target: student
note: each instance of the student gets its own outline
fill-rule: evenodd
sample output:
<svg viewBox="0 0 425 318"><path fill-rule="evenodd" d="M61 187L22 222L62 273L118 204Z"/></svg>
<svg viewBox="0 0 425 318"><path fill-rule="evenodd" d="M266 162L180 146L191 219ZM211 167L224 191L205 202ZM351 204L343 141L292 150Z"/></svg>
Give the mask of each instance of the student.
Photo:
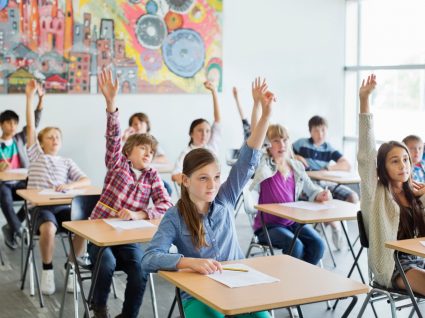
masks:
<svg viewBox="0 0 425 318"><path fill-rule="evenodd" d="M310 138L306 138L300 139L293 144L293 148L296 159L302 162L306 170L311 171L321 170L338 171L350 171L351 166L347 159L338 151L333 148L326 140L328 125L326 120L319 116L313 116L308 123L310 134ZM324 181L317 182L322 187L330 190L334 198L348 202L357 203L359 199L356 193L346 186ZM335 246L338 250L342 249L344 243L344 239L342 231L338 222L330 222L332 229L332 238ZM331 164L332 161L336 163Z"/></svg>
<svg viewBox="0 0 425 318"><path fill-rule="evenodd" d="M376 76L372 74L363 82L359 91L360 102L358 167L361 180L361 189L362 193L361 208L369 241L369 265L377 282L384 286L404 289L405 287L400 274L395 267L393 255L394 251L385 247L385 242L425 236L424 188L418 190L411 186L411 169L412 163L408 149L404 144L396 141L391 141L382 144L377 153L374 134L373 121L368 99L376 84ZM406 254L400 253L400 262L413 291L425 295L425 266L424 259Z"/></svg>
<svg viewBox="0 0 425 318"><path fill-rule="evenodd" d="M20 133L16 133L19 117L13 110L6 110L0 114L0 125L2 132L0 140L0 171L4 171L10 169L28 168L29 164L26 148L27 134L27 130L25 126ZM3 235L6 246L13 250L17 248L17 237L20 237L22 232L22 223L25 218L25 211L23 205L16 215L13 205L13 201L19 199L16 193L17 190L26 188L26 181L8 181L6 182L0 182L0 202L1 208L7 222L2 228ZM38 103L34 113L35 121L35 125L37 128L42 114L43 104L44 92L41 86L37 89Z"/></svg>
<svg viewBox="0 0 425 318"><path fill-rule="evenodd" d="M62 134L60 129L56 127L47 127L41 130L36 138L34 113L32 107L34 92L41 87L35 80L31 80L26 87L26 107L27 129L27 151L30 163L28 174L28 189L54 189L60 192L82 187L90 184L90 180L85 175L71 159L59 156L58 153L62 145ZM41 290L43 294L50 295L55 292L55 284L53 266L52 262L55 244L55 235L58 229L61 229L61 222L70 220L70 205L65 205L42 207L34 207L29 204L30 212L33 217L37 213L37 218L33 220L40 235L39 244L43 267L41 281ZM84 246L84 240L78 236L74 236L73 244L77 255L82 253ZM74 274L68 281L67 290L72 293Z"/></svg>
<svg viewBox="0 0 425 318"><path fill-rule="evenodd" d="M204 275L223 270L220 261L243 259L243 255L238 242L234 220L234 206L242 190L253 174L260 158L260 150L268 124L274 97L272 93L268 92L262 96L262 115L257 125L253 127L251 135L240 151L239 159L232 167L227 180L220 186L220 165L212 152L204 148L194 149L187 154L183 162L182 190L181 197L176 206L168 210L163 219L142 260L142 266L146 272L155 272L159 270L170 270L189 269ZM186 317L190 318L201 317L225 317L207 305L183 292L183 305ZM239 315L236 317L271 317L266 311L249 315ZM169 253L169 249L172 244L177 245L178 253Z"/></svg>
<svg viewBox="0 0 425 318"><path fill-rule="evenodd" d="M422 156L424 148L424 144L422 140L419 136L414 135L410 135L405 137L402 142L406 145L409 150L412 161L412 177L415 182L425 183L425 160L422 159Z"/></svg>
<svg viewBox="0 0 425 318"><path fill-rule="evenodd" d="M160 178L156 170L149 167L155 154L157 143L154 137L148 134L132 134L121 148L121 135L119 123L119 114L115 101L119 87L117 78L113 82L111 70L103 70L98 79L98 85L105 98L107 109L106 152L105 161L107 172L103 189L100 199L89 218L94 219L117 217L126 220L149 219L160 218L172 204ZM107 302L114 272L117 266L127 274L127 283L125 293L125 299L120 317L137 317L142 301L145 285L142 275L141 260L143 253L139 244L127 244L106 248L102 257L100 269L93 296L93 309L96 318L109 317ZM88 251L92 262L95 262L100 248L93 244L89 244ZM153 200L154 206L149 207L149 199Z"/></svg>
<svg viewBox="0 0 425 318"><path fill-rule="evenodd" d="M214 120L212 128L206 119L200 118L193 121L190 126L189 132L190 140L187 148L183 150L176 162L175 170L172 175L172 180L180 184L183 176L181 175L184 157L193 149L200 148L205 148L211 151L216 155L217 155L219 148L219 144L221 137L221 127L220 123L221 119L217 93L215 86L207 80L204 84L205 88L211 92L213 98Z"/></svg>
<svg viewBox="0 0 425 318"><path fill-rule="evenodd" d="M312 182L306 173L304 167L301 162L293 158L289 136L286 129L280 125L270 125L267 131L267 137L269 144L267 151L262 157L260 164L257 168L253 182L251 186L259 196L258 204L296 202L304 191L310 201L323 202L333 198L328 190L324 190ZM298 258L315 265L320 261L323 256L325 247L320 235L315 231L311 225L304 225L285 219L265 213L263 216L273 246L281 248L283 253L288 253L294 234L300 226L303 226L293 249L292 256ZM261 243L267 243L267 233L263 230L259 212L254 221L254 230Z"/></svg>

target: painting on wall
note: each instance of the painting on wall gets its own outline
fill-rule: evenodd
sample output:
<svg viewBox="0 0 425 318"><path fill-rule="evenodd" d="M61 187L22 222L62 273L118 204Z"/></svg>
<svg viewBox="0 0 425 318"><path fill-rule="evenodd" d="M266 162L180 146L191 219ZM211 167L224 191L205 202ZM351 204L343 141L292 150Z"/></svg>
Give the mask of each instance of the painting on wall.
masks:
<svg viewBox="0 0 425 318"><path fill-rule="evenodd" d="M221 92L222 72L222 0L23 0L0 0L0 93L18 93L23 92L28 81L35 78L43 82L47 92L54 93L86 94L98 92L96 76L104 68L110 68L119 79L121 93L195 93L206 92L202 85L205 80L213 81Z"/></svg>

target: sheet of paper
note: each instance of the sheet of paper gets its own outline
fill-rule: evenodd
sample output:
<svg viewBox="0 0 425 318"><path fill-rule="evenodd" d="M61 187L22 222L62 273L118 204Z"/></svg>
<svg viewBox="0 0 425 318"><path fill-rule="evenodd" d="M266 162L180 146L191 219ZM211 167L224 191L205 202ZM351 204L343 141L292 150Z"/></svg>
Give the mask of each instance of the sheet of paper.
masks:
<svg viewBox="0 0 425 318"><path fill-rule="evenodd" d="M339 178L348 178L352 179L361 178L356 173L343 171L326 171L322 173L325 175L325 176Z"/></svg>
<svg viewBox="0 0 425 318"><path fill-rule="evenodd" d="M334 208L335 206L331 204L325 203L321 203L305 201L296 201L294 202L284 203L280 205L290 207L308 210L313 211L317 211L329 209Z"/></svg>
<svg viewBox="0 0 425 318"><path fill-rule="evenodd" d="M136 229L146 228L155 227L153 224L144 220L134 220L128 221L120 219L104 219L103 218L104 222L117 229L125 230Z"/></svg>
<svg viewBox="0 0 425 318"><path fill-rule="evenodd" d="M37 193L41 195L52 196L60 196L69 197L83 194L86 191L83 189L74 189L68 190L61 192L56 191L53 189L44 189Z"/></svg>
<svg viewBox="0 0 425 318"><path fill-rule="evenodd" d="M5 171L9 173L24 174L28 174L28 169L24 168L19 168L17 169L12 169Z"/></svg>
<svg viewBox="0 0 425 318"><path fill-rule="evenodd" d="M263 273L256 270L244 264L229 264L227 265L223 265L223 267L235 268L248 270L247 272L237 271L223 270L222 273L218 272L206 276L217 281L231 288L241 287L260 284L264 284L276 282L281 281L276 278Z"/></svg>
<svg viewBox="0 0 425 318"><path fill-rule="evenodd" d="M425 241L420 241L420 244L423 246L425 246Z"/></svg>

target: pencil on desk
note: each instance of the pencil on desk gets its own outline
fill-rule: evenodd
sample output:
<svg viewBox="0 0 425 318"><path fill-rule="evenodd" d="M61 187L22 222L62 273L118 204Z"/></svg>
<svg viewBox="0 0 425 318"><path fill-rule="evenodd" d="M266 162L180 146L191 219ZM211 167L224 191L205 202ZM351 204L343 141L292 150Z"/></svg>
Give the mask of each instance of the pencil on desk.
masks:
<svg viewBox="0 0 425 318"><path fill-rule="evenodd" d="M100 201L98 201L99 204L105 207L115 213L113 214L116 216L120 215L119 214L119 212L115 209L111 207Z"/></svg>
<svg viewBox="0 0 425 318"><path fill-rule="evenodd" d="M235 268L229 267L223 267L222 270L234 271L247 272L249 271L246 269Z"/></svg>

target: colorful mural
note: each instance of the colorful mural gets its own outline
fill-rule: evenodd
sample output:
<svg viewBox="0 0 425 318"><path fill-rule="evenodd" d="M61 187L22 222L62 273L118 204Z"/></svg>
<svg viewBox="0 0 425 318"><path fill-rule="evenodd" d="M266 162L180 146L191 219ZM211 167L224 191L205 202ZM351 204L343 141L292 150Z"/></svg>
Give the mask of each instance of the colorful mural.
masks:
<svg viewBox="0 0 425 318"><path fill-rule="evenodd" d="M0 0L0 93L22 93L27 82L33 78L42 81L47 92L80 94L97 93L97 74L103 67L110 67L120 80L120 93L193 93L204 92L203 83L207 79L213 81L221 92L222 70L222 0L23 0Z"/></svg>

